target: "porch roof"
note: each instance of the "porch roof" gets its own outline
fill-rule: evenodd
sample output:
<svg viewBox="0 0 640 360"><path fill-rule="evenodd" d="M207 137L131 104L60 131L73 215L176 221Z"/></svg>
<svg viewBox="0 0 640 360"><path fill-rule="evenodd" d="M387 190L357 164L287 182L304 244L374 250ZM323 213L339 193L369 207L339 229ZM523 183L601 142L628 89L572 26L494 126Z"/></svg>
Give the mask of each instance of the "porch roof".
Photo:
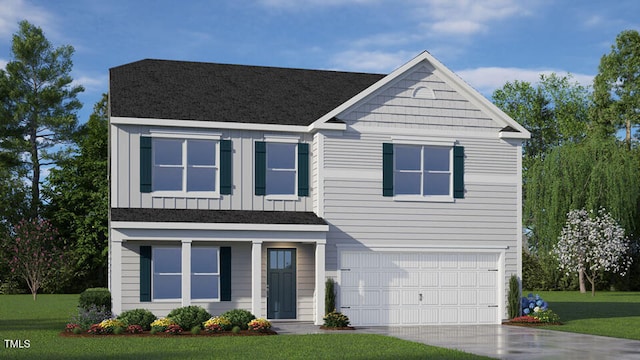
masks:
<svg viewBox="0 0 640 360"><path fill-rule="evenodd" d="M311 212L275 211L224 210L173 209L131 208L111 208L111 220L125 222L161 222L184 223L211 223L244 224L311 225L327 225L324 219Z"/></svg>

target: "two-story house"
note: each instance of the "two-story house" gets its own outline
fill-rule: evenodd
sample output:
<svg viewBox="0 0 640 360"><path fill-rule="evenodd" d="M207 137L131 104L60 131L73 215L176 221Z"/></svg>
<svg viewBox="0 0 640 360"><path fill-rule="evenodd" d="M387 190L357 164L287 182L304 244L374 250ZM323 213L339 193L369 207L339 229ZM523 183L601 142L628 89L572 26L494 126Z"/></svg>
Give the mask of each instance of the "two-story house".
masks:
<svg viewBox="0 0 640 360"><path fill-rule="evenodd" d="M506 290L510 275L521 275L521 144L530 134L425 51L389 75L159 60L143 60L110 69L110 215L109 280L114 312L146 307L160 317L180 306L201 305L213 314L240 307L267 319L291 319L323 323L326 279L330 277L337 281L337 307L356 325L496 324L506 317Z"/></svg>

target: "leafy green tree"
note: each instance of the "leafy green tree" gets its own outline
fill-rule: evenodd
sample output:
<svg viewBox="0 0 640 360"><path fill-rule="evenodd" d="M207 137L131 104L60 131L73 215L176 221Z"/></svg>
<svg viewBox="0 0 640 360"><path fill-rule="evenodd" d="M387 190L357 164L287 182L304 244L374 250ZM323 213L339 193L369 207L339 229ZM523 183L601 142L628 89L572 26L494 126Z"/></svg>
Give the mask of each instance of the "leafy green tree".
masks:
<svg viewBox="0 0 640 360"><path fill-rule="evenodd" d="M103 94L102 98L94 107L94 111L87 122L80 127L74 137L77 148L77 154L60 162L49 174L48 183L43 190L43 195L48 204L44 213L60 231L62 236L69 240L70 255L77 283L81 284L81 288L69 290L80 291L87 287L106 286L108 242L108 172L108 104L107 95Z"/></svg>
<svg viewBox="0 0 640 360"><path fill-rule="evenodd" d="M528 226L531 231L530 246L540 254L548 253L556 243L562 229L567 214L570 210L583 208L595 211L603 207L608 209L630 236L636 234L638 229L638 206L640 199L640 168L638 164L638 150L628 151L614 138L601 138L593 137L579 143L568 143L551 150L543 160L535 162L529 172L527 188L527 195L524 200L524 217L528 222Z"/></svg>
<svg viewBox="0 0 640 360"><path fill-rule="evenodd" d="M16 167L23 166L28 172L31 185L30 206L30 217L37 217L40 209L40 194L41 170L43 166L53 165L65 156L67 151L63 144L68 142L77 125L76 111L82 106L76 96L84 89L80 86L73 86L71 77L73 46L63 46L54 48L44 35L42 30L26 21L20 21L18 32L13 35L11 52L13 59L6 66L6 71L0 69L0 120L4 138L0 144L5 162ZM24 161L20 164L15 164L16 161Z"/></svg>
<svg viewBox="0 0 640 360"><path fill-rule="evenodd" d="M535 86L528 82L519 81L507 82L504 86L493 93L493 102L507 114L526 128L531 132L531 138L524 143L523 164L526 184L526 173L536 159L541 158L552 149L565 143L582 141L587 132L590 97L589 90L573 80L572 75L560 76L554 73L550 75L541 75L539 83Z"/></svg>
<svg viewBox="0 0 640 360"><path fill-rule="evenodd" d="M594 86L595 116L600 124L604 127L605 133L610 132L620 125L625 127L625 140L627 148L631 148L633 126L640 124L640 34L635 30L624 30L616 38L616 44L612 45L610 53L602 56L599 67L599 71L594 80Z"/></svg>

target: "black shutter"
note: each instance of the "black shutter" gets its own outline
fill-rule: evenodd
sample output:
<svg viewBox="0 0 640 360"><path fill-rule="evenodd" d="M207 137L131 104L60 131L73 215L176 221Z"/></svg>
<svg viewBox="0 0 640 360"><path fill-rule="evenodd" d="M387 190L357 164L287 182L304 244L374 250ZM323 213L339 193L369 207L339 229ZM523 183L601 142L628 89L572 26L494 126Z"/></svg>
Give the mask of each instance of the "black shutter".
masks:
<svg viewBox="0 0 640 360"><path fill-rule="evenodd" d="M232 145L231 140L221 140L220 143L220 194L224 195L228 195L232 193Z"/></svg>
<svg viewBox="0 0 640 360"><path fill-rule="evenodd" d="M266 195L266 142L255 142L255 154L254 158L255 164L255 195Z"/></svg>
<svg viewBox="0 0 640 360"><path fill-rule="evenodd" d="M454 198L464 198L464 147L460 146L453 146L454 157L453 176L454 187L453 192Z"/></svg>
<svg viewBox="0 0 640 360"><path fill-rule="evenodd" d="M383 162L382 166L383 176L383 196L394 196L393 179L393 172L394 168L393 163L393 144L389 143L383 143Z"/></svg>
<svg viewBox="0 0 640 360"><path fill-rule="evenodd" d="M151 302L151 266L152 250L151 246L140 246L140 302Z"/></svg>
<svg viewBox="0 0 640 360"><path fill-rule="evenodd" d="M299 143L298 146L298 196L309 196L309 144L305 143Z"/></svg>
<svg viewBox="0 0 640 360"><path fill-rule="evenodd" d="M140 139L140 193L148 193L152 191L152 137L147 137L141 136Z"/></svg>
<svg viewBox="0 0 640 360"><path fill-rule="evenodd" d="M231 247L221 247L220 250L220 301L231 301Z"/></svg>

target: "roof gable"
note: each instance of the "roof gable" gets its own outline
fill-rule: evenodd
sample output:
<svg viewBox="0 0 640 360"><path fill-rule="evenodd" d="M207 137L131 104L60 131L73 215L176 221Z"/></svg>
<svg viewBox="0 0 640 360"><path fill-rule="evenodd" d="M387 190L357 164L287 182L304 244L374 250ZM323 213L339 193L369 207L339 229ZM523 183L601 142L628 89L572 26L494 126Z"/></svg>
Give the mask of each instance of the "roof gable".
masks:
<svg viewBox="0 0 640 360"><path fill-rule="evenodd" d="M110 102L111 116L138 118L206 121L307 126L384 77L378 74L280 68L147 59L110 69Z"/></svg>

